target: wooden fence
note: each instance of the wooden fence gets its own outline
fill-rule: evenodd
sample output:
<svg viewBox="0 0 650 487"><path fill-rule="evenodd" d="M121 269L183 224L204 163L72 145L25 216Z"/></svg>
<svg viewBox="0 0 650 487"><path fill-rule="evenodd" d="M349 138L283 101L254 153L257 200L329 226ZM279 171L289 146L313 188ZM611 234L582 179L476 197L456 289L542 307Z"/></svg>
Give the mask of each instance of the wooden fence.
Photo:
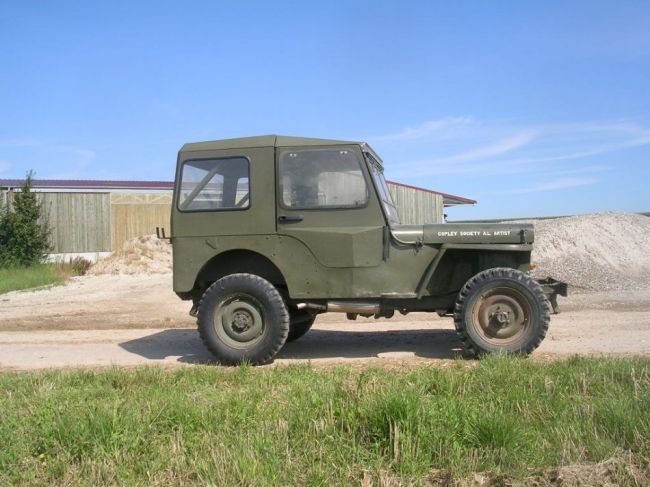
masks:
<svg viewBox="0 0 650 487"><path fill-rule="evenodd" d="M126 240L143 235L155 234L155 227L164 227L169 235L170 229L171 195L138 194L83 193L73 192L38 192L37 195L43 206L44 218L51 230L50 237L51 253L107 252L121 249ZM13 194L5 195L10 203L13 198Z"/></svg>
<svg viewBox="0 0 650 487"><path fill-rule="evenodd" d="M106 193L36 193L43 206L44 216L51 229L50 240L53 253L103 252L112 250L111 241L111 214L110 195Z"/></svg>
<svg viewBox="0 0 650 487"><path fill-rule="evenodd" d="M442 195L405 186L388 183L389 190L399 213L400 219L403 224L443 223L443 199Z"/></svg>
<svg viewBox="0 0 650 487"><path fill-rule="evenodd" d="M144 235L155 234L155 227L165 227L167 235L170 235L171 194L112 194L111 199L111 236L114 250L120 249L125 241L132 238Z"/></svg>
<svg viewBox="0 0 650 487"><path fill-rule="evenodd" d="M70 192L37 192L38 197L43 204L45 217L51 229L52 253L108 252L121 249L125 241L131 238L155 233L155 227L164 227L170 235L171 193L163 194L125 194ZM389 188L397 207L402 223L410 224L439 223L443 221L443 201L441 195L399 185L389 184ZM0 202L12 201L12 193L0 194Z"/></svg>

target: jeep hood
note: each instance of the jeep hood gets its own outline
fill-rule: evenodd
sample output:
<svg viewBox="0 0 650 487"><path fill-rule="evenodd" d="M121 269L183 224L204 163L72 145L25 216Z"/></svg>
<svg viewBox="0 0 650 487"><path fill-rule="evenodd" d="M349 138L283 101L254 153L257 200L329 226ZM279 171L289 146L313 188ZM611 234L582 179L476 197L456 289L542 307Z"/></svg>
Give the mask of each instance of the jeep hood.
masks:
<svg viewBox="0 0 650 487"><path fill-rule="evenodd" d="M392 235L400 241L408 243L436 244L453 243L482 244L532 244L534 240L534 226L530 224L473 224L469 223L457 224L444 223L443 224L407 225L395 225L391 227Z"/></svg>

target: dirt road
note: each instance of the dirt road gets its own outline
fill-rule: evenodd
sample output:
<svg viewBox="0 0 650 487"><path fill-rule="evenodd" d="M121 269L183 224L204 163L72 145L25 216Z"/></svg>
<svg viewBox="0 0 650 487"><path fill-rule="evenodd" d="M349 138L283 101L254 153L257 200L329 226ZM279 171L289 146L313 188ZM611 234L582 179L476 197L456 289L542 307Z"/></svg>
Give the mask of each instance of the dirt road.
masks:
<svg viewBox="0 0 650 487"><path fill-rule="evenodd" d="M0 295L0 369L33 369L59 367L155 364L159 363L177 365L209 362L212 357L203 347L196 332L194 319L188 316L188 303L180 301L171 291L171 275L159 275L75 277L69 284L45 290ZM456 357L460 348L451 319L429 314L416 313L387 320L362 319L348 322L343 315L328 314L319 318L311 331L303 338L286 346L276 360L278 364L307 361L317 364L348 363L437 362ZM650 355L650 289L634 291L580 294L561 301L563 313L553 317L549 334L534 357L551 358L575 354Z"/></svg>

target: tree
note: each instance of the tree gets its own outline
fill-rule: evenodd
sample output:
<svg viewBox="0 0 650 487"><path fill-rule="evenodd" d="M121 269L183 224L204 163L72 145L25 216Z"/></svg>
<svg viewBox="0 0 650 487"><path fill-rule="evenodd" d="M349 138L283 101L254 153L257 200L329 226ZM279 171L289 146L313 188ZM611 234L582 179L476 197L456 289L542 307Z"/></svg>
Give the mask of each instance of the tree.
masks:
<svg viewBox="0 0 650 487"><path fill-rule="evenodd" d="M29 171L20 192L16 193L13 201L4 208L0 214L0 267L17 266L27 266L41 261L50 248L49 239L50 230L43 218L43 208L35 193L31 191L33 172Z"/></svg>

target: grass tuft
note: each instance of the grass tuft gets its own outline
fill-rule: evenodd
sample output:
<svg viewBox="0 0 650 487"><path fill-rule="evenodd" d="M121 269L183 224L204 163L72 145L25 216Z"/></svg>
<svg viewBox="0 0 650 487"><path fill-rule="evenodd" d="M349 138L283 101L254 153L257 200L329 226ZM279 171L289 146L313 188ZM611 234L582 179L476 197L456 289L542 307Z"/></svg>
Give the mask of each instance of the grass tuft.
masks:
<svg viewBox="0 0 650 487"><path fill-rule="evenodd" d="M16 267L0 269L0 294L16 290L22 290L36 288L51 285L61 284L65 281L66 275L60 271L57 265L49 264L35 264L28 267Z"/></svg>

